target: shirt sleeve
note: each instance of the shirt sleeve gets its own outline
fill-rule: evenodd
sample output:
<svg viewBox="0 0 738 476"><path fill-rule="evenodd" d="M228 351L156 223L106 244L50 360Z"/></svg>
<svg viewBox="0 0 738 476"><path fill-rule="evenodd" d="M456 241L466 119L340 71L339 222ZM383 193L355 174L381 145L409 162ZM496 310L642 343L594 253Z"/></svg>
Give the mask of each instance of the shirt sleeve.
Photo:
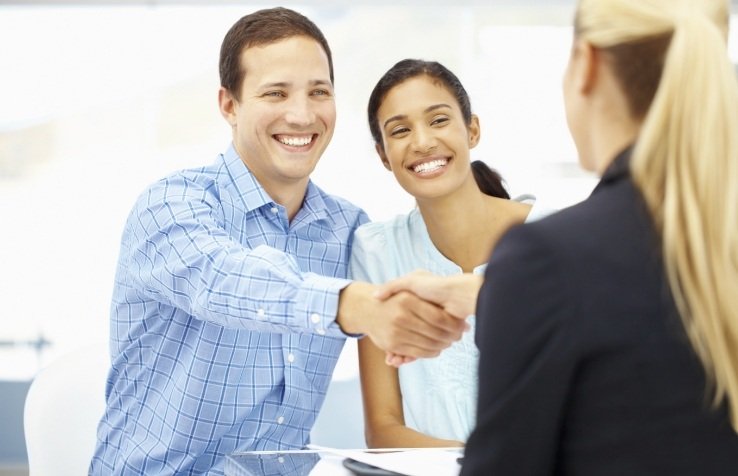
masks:
<svg viewBox="0 0 738 476"><path fill-rule="evenodd" d="M526 225L512 230L499 242L488 265L478 301L476 341L480 350L477 425L467 443L462 475L514 474L519 476L553 474L565 403L574 373L574 352L567 319L572 315L572 299L565 288L567 281L553 251L547 247L544 233L533 230L534 226Z"/></svg>
<svg viewBox="0 0 738 476"><path fill-rule="evenodd" d="M228 236L218 196L209 188L179 175L161 182L143 196L129 218L123 241L122 253L128 253L128 259L121 257L128 265L122 285L141 290L147 297L183 310L196 318L228 327L275 332L308 331L331 335L343 335L335 321L338 305L338 293L351 281L302 272L295 259L283 251L264 245L249 248ZM253 226L257 231L260 225L257 221Z"/></svg>
<svg viewBox="0 0 738 476"><path fill-rule="evenodd" d="M384 270L389 263L385 263L388 258L387 246L388 246L386 235L383 231L384 223L368 223L358 228L354 235L352 250L349 262L349 277L355 280L368 282L377 284L383 283L388 280L387 274Z"/></svg>

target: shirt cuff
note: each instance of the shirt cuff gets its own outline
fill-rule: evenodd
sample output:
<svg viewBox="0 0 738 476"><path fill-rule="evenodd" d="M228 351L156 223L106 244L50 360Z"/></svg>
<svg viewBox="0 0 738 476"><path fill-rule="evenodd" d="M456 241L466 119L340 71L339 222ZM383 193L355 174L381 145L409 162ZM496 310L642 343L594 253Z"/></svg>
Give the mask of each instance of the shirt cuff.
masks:
<svg viewBox="0 0 738 476"><path fill-rule="evenodd" d="M338 337L347 337L336 322L339 294L341 290L350 284L352 280L322 276L308 272L303 277L303 281L297 293L295 300L294 316L297 324L303 323L305 328L317 334Z"/></svg>

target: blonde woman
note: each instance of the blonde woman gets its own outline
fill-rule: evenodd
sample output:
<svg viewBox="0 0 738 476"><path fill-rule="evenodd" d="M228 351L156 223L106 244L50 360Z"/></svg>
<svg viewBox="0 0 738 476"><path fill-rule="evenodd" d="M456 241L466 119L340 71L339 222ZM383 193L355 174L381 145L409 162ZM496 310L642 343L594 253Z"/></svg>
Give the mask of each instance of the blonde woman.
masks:
<svg viewBox="0 0 738 476"><path fill-rule="evenodd" d="M477 343L480 349L479 391L477 425L467 443L462 475L732 475L738 474L738 82L726 51L728 0L582 0L578 3L573 47L563 84L568 123L583 167L599 174L602 179L588 200L538 222L512 229L497 245L488 266L477 305ZM467 275L457 279L416 276L394 284L389 291L408 287L460 312L468 312L469 293L459 292L465 282L472 291L480 283Z"/></svg>

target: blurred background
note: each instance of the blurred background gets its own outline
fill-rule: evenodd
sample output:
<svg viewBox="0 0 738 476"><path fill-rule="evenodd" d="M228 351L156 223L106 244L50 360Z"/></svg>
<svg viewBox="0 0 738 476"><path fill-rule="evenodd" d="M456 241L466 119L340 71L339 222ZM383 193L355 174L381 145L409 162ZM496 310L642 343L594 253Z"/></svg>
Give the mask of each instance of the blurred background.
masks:
<svg viewBox="0 0 738 476"><path fill-rule="evenodd" d="M0 475L27 474L22 429L22 407L28 385L40 368L74 348L107 340L109 302L122 227L132 203L147 184L174 170L211 163L229 144L231 131L217 110L219 46L227 30L238 18L257 9L279 5L259 2L215 1L0 1L0 320ZM531 192L548 207L561 208L587 197L597 180L580 169L565 123L560 86L570 44L574 0L464 0L328 1L281 3L307 15L323 30L333 50L338 114L335 136L312 178L318 185L363 207L375 221L409 211L413 203L375 156L364 113L369 93L379 77L396 61L408 57L441 61L459 76L471 95L473 111L481 118L482 142L471 154L502 172L512 196ZM338 381L354 381L357 371L350 346L335 375ZM738 64L738 38L731 32L728 54ZM737 0L733 0L732 27L736 27Z"/></svg>

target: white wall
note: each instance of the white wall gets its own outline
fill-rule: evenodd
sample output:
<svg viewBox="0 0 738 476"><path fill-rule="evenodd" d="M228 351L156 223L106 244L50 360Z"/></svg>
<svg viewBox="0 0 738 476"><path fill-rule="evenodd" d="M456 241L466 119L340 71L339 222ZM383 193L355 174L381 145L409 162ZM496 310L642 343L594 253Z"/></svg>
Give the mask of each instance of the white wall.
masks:
<svg viewBox="0 0 738 476"><path fill-rule="evenodd" d="M234 20L260 6L155 6L97 7L0 6L0 258L0 341L36 339L40 332L55 345L39 359L30 347L0 348L0 379L29 379L44 362L86 342L107 339L109 302L120 234L130 206L144 186L171 170L208 163L229 144L229 130L217 112L217 58L221 39ZM310 16L322 28L333 48L339 119L334 139L314 175L315 181L329 191L348 198L365 208L373 219L385 219L408 210L413 203L377 161L363 113L370 90L380 75L396 61L409 56L439 60L457 73L471 94L473 108L482 120L483 139L472 155L501 170L513 194L534 192L551 207L562 207L586 197L596 180L580 171L565 125L559 87L569 45L571 6L514 6L516 2L500 2L509 6L409 7L398 5L294 7ZM734 34L731 38L732 58L738 58Z"/></svg>

